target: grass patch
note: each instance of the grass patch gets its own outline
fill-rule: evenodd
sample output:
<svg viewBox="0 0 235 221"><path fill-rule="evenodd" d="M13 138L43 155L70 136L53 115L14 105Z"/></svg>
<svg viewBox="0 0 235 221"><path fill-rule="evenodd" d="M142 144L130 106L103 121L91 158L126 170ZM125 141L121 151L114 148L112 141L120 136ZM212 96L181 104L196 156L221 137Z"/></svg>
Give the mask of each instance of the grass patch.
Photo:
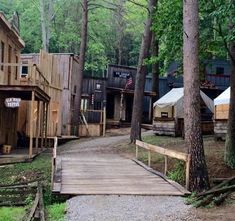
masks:
<svg viewBox="0 0 235 221"><path fill-rule="evenodd" d="M0 181L0 185L11 184L28 181L37 179L41 179L44 180L43 184L46 185L50 184L51 174L51 156L47 154L41 154L41 155L36 158L36 159L29 163L20 163L12 165L1 167L0 168L0 175L1 173Z"/></svg>
<svg viewBox="0 0 235 221"><path fill-rule="evenodd" d="M66 203L63 203L59 204L55 204L47 206L46 211L47 209L47 220L50 221L65 221L64 214L65 216L66 208Z"/></svg>
<svg viewBox="0 0 235 221"><path fill-rule="evenodd" d="M23 217L25 213L25 208L23 207L1 207L0 210L0 221L15 221L22 220Z"/></svg>
<svg viewBox="0 0 235 221"><path fill-rule="evenodd" d="M168 171L167 177L171 178L170 179L175 181L181 184L185 183L185 163L181 161L177 160L175 164L173 169L170 171Z"/></svg>
<svg viewBox="0 0 235 221"><path fill-rule="evenodd" d="M44 200L45 206L49 208L49 214L52 219L47 220L63 220L64 212L63 208L65 204L63 203L61 205L58 203L65 202L66 198L52 195L51 190L51 158L50 154L41 154L31 162L27 163L20 163L12 165L7 165L0 168L0 175L1 173L0 181L0 185L12 184L17 183L31 181L29 180L41 179L44 189ZM22 220L25 213L25 208L19 207L15 207L11 208L7 207L5 208L0 208L0 221L8 221ZM29 197L27 202L29 207L35 197ZM61 219L54 219L57 213ZM63 210L63 213L58 211L59 209ZM56 204L51 206L55 202L59 204ZM54 215L52 214L55 210Z"/></svg>

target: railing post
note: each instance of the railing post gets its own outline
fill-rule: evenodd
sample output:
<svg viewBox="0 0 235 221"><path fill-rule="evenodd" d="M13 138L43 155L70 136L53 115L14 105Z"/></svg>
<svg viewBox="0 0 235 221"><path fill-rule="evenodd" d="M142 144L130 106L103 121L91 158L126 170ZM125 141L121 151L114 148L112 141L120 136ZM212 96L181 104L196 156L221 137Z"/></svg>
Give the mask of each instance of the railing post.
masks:
<svg viewBox="0 0 235 221"><path fill-rule="evenodd" d="M164 156L165 160L165 166L164 171L164 175L167 175L168 167L168 157L166 156Z"/></svg>
<svg viewBox="0 0 235 221"><path fill-rule="evenodd" d="M138 145L136 145L136 158L138 161Z"/></svg>
<svg viewBox="0 0 235 221"><path fill-rule="evenodd" d="M152 151L148 150L148 166L151 167L151 152Z"/></svg>
<svg viewBox="0 0 235 221"><path fill-rule="evenodd" d="M189 182L190 170L190 166L191 156L189 153L188 158L186 162L186 189L189 190Z"/></svg>

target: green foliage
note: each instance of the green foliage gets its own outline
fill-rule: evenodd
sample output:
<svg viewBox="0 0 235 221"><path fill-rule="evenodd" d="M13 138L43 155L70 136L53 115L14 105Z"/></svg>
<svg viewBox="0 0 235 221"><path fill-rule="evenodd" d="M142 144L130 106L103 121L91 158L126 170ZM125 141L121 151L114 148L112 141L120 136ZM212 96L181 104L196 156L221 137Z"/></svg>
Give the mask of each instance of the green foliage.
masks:
<svg viewBox="0 0 235 221"><path fill-rule="evenodd" d="M1 207L0 210L0 221L17 221L22 220L23 217L25 213L25 208L21 207Z"/></svg>
<svg viewBox="0 0 235 221"><path fill-rule="evenodd" d="M65 216L66 208L66 204L64 203L60 204L54 204L49 206L48 205L46 209L47 211L47 215L48 219L46 220L51 221L65 221L64 214Z"/></svg>
<svg viewBox="0 0 235 221"><path fill-rule="evenodd" d="M170 171L168 171L168 175L167 175L170 179L175 181L179 183L184 183L185 179L185 169L184 162L177 160L176 164L174 165L174 169Z"/></svg>

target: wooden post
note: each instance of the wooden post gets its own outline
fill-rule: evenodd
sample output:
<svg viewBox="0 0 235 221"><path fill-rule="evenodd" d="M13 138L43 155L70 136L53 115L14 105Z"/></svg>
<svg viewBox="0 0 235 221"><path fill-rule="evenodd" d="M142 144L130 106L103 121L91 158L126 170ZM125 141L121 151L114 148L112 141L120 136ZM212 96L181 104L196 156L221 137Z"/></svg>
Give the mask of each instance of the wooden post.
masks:
<svg viewBox="0 0 235 221"><path fill-rule="evenodd" d="M37 114L36 129L36 152L38 153L39 138L40 134L40 101L37 101Z"/></svg>
<svg viewBox="0 0 235 221"><path fill-rule="evenodd" d="M46 103L46 109L45 124L45 146L47 149L48 145L47 133L48 123L48 111L49 105L50 104Z"/></svg>
<svg viewBox="0 0 235 221"><path fill-rule="evenodd" d="M107 135L106 134L106 105L104 102L103 115L103 136Z"/></svg>
<svg viewBox="0 0 235 221"><path fill-rule="evenodd" d="M122 120L123 106L123 102L124 96L123 91L121 91L120 104L120 122Z"/></svg>
<svg viewBox="0 0 235 221"><path fill-rule="evenodd" d="M152 151L148 150L148 166L151 167L151 152Z"/></svg>
<svg viewBox="0 0 235 221"><path fill-rule="evenodd" d="M165 160L165 166L164 171L164 175L167 175L168 167L168 157L166 156L164 156Z"/></svg>
<svg viewBox="0 0 235 221"><path fill-rule="evenodd" d="M42 111L41 124L41 150L43 150L44 142L44 128L45 124L44 126L45 114L45 102L43 102L42 108L41 113Z"/></svg>
<svg viewBox="0 0 235 221"><path fill-rule="evenodd" d="M186 162L186 189L189 190L189 182L190 170L190 166L191 156L189 153L188 158Z"/></svg>
<svg viewBox="0 0 235 221"><path fill-rule="evenodd" d="M138 161L138 145L136 145L136 158Z"/></svg>
<svg viewBox="0 0 235 221"><path fill-rule="evenodd" d="M33 108L35 97L35 93L36 92L32 91L30 105L30 116L29 131L30 136L29 149L29 158L31 159L33 155L33 112L34 112Z"/></svg>

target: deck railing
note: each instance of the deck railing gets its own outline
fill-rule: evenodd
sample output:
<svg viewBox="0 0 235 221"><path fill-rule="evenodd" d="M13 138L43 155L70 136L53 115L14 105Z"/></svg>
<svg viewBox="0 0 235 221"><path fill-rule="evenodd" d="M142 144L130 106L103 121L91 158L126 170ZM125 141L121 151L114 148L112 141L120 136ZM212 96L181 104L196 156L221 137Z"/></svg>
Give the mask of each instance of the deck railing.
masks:
<svg viewBox="0 0 235 221"><path fill-rule="evenodd" d="M164 148L150 144L137 140L136 141L136 159L138 159L139 155L139 147L143 148L147 150L148 150L148 166L151 167L151 152L154 152L163 155L165 158L165 167L164 172L165 176L168 170L168 157L174 158L185 162L186 166L186 173L185 171L186 180L185 178L186 184L186 189L190 188L189 187L189 172L191 155L177 151Z"/></svg>

